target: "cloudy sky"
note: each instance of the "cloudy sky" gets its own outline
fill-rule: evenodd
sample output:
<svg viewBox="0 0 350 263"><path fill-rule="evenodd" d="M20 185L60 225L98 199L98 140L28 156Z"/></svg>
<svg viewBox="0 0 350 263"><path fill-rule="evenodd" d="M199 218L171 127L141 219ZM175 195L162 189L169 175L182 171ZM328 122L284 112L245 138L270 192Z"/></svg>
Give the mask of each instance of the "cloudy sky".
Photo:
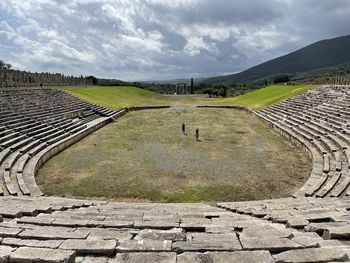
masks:
<svg viewBox="0 0 350 263"><path fill-rule="evenodd" d="M318 40L350 34L350 0L204 0L0 0L0 59L12 64L14 68L30 71L45 71L79 75L94 75L99 77L116 78L127 80L147 80L213 76L240 71L275 57L288 53Z"/></svg>

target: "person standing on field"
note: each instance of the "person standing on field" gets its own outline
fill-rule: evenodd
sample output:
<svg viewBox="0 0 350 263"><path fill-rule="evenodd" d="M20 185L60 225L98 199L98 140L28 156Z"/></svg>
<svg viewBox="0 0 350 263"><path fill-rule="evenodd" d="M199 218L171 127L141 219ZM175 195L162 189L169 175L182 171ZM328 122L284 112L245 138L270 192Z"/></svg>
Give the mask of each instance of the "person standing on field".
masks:
<svg viewBox="0 0 350 263"><path fill-rule="evenodd" d="M196 128L195 131L195 135L197 142L199 139L199 128Z"/></svg>
<svg viewBox="0 0 350 263"><path fill-rule="evenodd" d="M183 135L185 135L185 131L186 127L185 129L185 123L182 123L182 131Z"/></svg>

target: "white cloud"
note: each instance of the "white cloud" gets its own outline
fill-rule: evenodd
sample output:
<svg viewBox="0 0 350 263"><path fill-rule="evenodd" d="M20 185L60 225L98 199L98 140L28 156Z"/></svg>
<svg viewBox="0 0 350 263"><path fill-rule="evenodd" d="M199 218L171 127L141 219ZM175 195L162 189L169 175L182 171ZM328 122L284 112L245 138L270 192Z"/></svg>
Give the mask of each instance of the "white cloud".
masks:
<svg viewBox="0 0 350 263"><path fill-rule="evenodd" d="M227 0L80 0L10 0L0 2L0 59L11 63L16 68L34 71L43 71L62 72L68 74L92 74L102 77L120 78L128 80L171 78L213 75L225 72L236 72L260 62L296 49L317 40L343 34L349 34L349 20L350 2L346 0L310 0L306 1L270 0L235 1Z"/></svg>

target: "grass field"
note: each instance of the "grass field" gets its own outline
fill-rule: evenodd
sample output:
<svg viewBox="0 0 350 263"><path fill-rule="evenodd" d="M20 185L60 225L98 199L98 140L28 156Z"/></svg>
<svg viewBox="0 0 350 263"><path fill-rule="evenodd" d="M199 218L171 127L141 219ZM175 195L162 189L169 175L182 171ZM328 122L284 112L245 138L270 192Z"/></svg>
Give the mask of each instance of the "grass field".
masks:
<svg viewBox="0 0 350 263"><path fill-rule="evenodd" d="M66 90L71 94L85 100L113 109L119 109L132 106L149 104L158 105L212 105L238 105L253 109L265 107L289 98L312 89L317 88L317 86L278 86L274 85L248 93L244 95L232 98L209 98L205 95L189 96L165 96L159 95L150 91L140 89L133 87L99 87L67 88Z"/></svg>
<svg viewBox="0 0 350 263"><path fill-rule="evenodd" d="M82 99L111 109L119 109L132 106L146 104L161 104L166 102L167 100L153 92L146 90L133 87L124 86L122 87L88 87L70 88L64 89L69 93Z"/></svg>
<svg viewBox="0 0 350 263"><path fill-rule="evenodd" d="M310 169L310 162L305 153L288 142L282 137L271 130L265 123L243 111L228 109L198 109L188 105L186 106L175 106L169 109L131 112L117 121L96 132L52 159L38 172L37 180L44 193L52 195L69 195L85 197L99 197L120 200L175 202L226 201L247 200L288 196L297 190L307 179ZM181 135L180 126L183 121L187 124L188 135ZM200 143L195 140L193 134L196 127L201 130ZM143 103L143 94L141 96L138 102ZM104 100L110 101L107 95ZM136 97L129 100L136 101ZM152 95L146 95L153 99Z"/></svg>
<svg viewBox="0 0 350 263"><path fill-rule="evenodd" d="M318 88L318 86L292 86L278 85L275 85L257 90L243 95L232 98L218 99L217 104L229 105L233 104L243 106L252 109L257 109L269 106L300 94L312 89Z"/></svg>

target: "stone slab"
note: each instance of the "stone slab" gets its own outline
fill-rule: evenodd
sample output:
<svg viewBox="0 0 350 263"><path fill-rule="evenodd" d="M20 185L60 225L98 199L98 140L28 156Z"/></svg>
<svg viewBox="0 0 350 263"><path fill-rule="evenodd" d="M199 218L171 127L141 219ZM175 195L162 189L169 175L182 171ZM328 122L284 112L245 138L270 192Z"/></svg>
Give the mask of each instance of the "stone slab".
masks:
<svg viewBox="0 0 350 263"><path fill-rule="evenodd" d="M163 263L177 263L177 260L176 253L172 252L161 252L157 253L147 252L141 252L139 253L118 253L116 256L116 262L121 263L148 263L152 262Z"/></svg>
<svg viewBox="0 0 350 263"><path fill-rule="evenodd" d="M138 235L136 235L135 240L149 239L156 240L168 240L177 241L186 240L186 235L184 230L180 228L172 228L174 229L166 230L146 229L140 231Z"/></svg>
<svg viewBox="0 0 350 263"><path fill-rule="evenodd" d="M255 220L254 224L246 226L243 226L243 230L242 233L244 236L259 237L273 236L277 237L286 238L292 236L292 233L297 231L289 228L285 228L283 225L277 224L266 224L260 220L260 222Z"/></svg>
<svg viewBox="0 0 350 263"><path fill-rule="evenodd" d="M293 218L288 220L286 226L288 227L300 229L308 225L309 223L309 221L303 218Z"/></svg>
<svg viewBox="0 0 350 263"><path fill-rule="evenodd" d="M235 233L214 234L208 233L187 233L187 241L178 241L173 243L173 250L179 253L186 251L196 251L200 252L209 251L233 251L242 249L241 245Z"/></svg>
<svg viewBox="0 0 350 263"><path fill-rule="evenodd" d="M159 251L157 252L167 251L171 251L172 247L172 242L168 240L161 241L157 240L153 240L145 239L143 240L133 240L121 241L119 245L117 247L117 252L146 252L150 251L154 252Z"/></svg>
<svg viewBox="0 0 350 263"><path fill-rule="evenodd" d="M89 234L89 232L85 231L77 230L73 232L73 231L64 230L60 228L42 228L38 229L26 229L18 235L21 238L38 239L42 240L49 239L85 239Z"/></svg>
<svg viewBox="0 0 350 263"><path fill-rule="evenodd" d="M175 228L179 227L179 222L173 222L165 220L160 220L162 221L156 220L152 221L135 221L134 226L135 228L146 229L148 228L153 229L163 229L163 230Z"/></svg>
<svg viewBox="0 0 350 263"><path fill-rule="evenodd" d="M256 262L263 263L275 263L271 255L268 251L236 251L234 252L208 252L204 253L188 252L178 255L177 263L216 263L258 263Z"/></svg>
<svg viewBox="0 0 350 263"><path fill-rule="evenodd" d="M2 242L3 245L13 246L16 247L20 247L24 246L31 247L52 248L57 248L62 244L63 240L38 240L28 239L10 238L4 238Z"/></svg>
<svg viewBox="0 0 350 263"><path fill-rule="evenodd" d="M17 223L22 224L26 224L43 225L51 225L51 224L54 220L54 219L38 217L21 217L23 218L16 219Z"/></svg>
<svg viewBox="0 0 350 263"><path fill-rule="evenodd" d="M1 263L4 262L8 262L9 257L13 251L14 252L17 249L9 246L7 246L1 245L0 248L0 261Z"/></svg>
<svg viewBox="0 0 350 263"><path fill-rule="evenodd" d="M134 226L133 222L121 221L113 221L111 220L107 221L91 220L87 222L87 226L94 227L112 228L130 228Z"/></svg>
<svg viewBox="0 0 350 263"><path fill-rule="evenodd" d="M333 248L313 248L293 250L287 251L277 254L273 256L276 262L277 263L319 263L333 261L343 262L349 260L348 256L343 250L332 247Z"/></svg>
<svg viewBox="0 0 350 263"><path fill-rule="evenodd" d="M268 250L273 253L276 253L292 249L303 248L304 246L298 243L286 238L266 237L260 238L262 237L248 237L240 236L240 240L244 250Z"/></svg>
<svg viewBox="0 0 350 263"><path fill-rule="evenodd" d="M75 255L76 255L74 251L66 250L55 249L39 248L24 247L20 247L10 255L10 262L33 263L31 262L50 263L75 263Z"/></svg>
<svg viewBox="0 0 350 263"><path fill-rule="evenodd" d="M66 218L62 219L55 219L52 223L53 226L57 226L72 227L84 227L88 226L89 220L70 219L69 219Z"/></svg>
<svg viewBox="0 0 350 263"><path fill-rule="evenodd" d="M10 227L9 228L5 227L0 227L0 237L15 237L20 233L22 232L22 229L18 228L14 228Z"/></svg>
<svg viewBox="0 0 350 263"><path fill-rule="evenodd" d="M82 255L88 254L89 255L104 255L109 256L114 254L115 252L116 246L117 244L115 240L96 240L74 239L69 239L67 240L66 240L61 244L60 249L73 250L77 252L77 254Z"/></svg>
<svg viewBox="0 0 350 263"><path fill-rule="evenodd" d="M321 241L324 239L320 238L316 238L304 236L296 236L291 239L291 240L302 245L305 248L315 248L320 247L319 241Z"/></svg>
<svg viewBox="0 0 350 263"><path fill-rule="evenodd" d="M185 229L188 230L205 230L205 228L210 226L212 225L212 221L211 219L203 218L182 218L182 222L180 223L180 227Z"/></svg>
<svg viewBox="0 0 350 263"><path fill-rule="evenodd" d="M326 239L350 239L350 225L346 225L348 226L330 227L324 230L323 234L323 238Z"/></svg>
<svg viewBox="0 0 350 263"><path fill-rule="evenodd" d="M95 228L91 229L87 229L90 233L88 237L88 239L98 239L107 240L112 239L121 241L124 240L129 240L133 238L133 232L129 231L119 230L110 229L100 228Z"/></svg>
<svg viewBox="0 0 350 263"><path fill-rule="evenodd" d="M0 208L0 215L3 217L14 218L21 217L23 215L21 211L19 209L15 208L8 208L4 206Z"/></svg>

